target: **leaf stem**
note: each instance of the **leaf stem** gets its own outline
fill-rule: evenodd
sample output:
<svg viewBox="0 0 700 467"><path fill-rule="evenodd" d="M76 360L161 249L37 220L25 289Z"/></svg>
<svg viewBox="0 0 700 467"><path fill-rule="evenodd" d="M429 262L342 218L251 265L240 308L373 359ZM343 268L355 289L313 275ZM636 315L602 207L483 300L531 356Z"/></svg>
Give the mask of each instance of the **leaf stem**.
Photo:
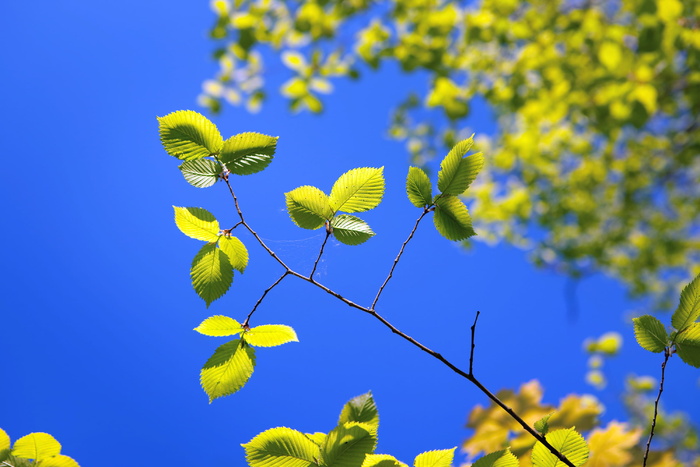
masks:
<svg viewBox="0 0 700 467"><path fill-rule="evenodd" d="M658 408L660 400L663 390L664 386L665 374L665 369L668 361L671 355L671 351L669 347L666 347L664 351L665 358L661 366L661 376L658 394L657 395L654 406L654 412L651 425L650 434L648 440L646 444L645 452L643 460L643 467L646 467L647 463L648 456L650 451L650 447L654 434L657 419L658 415Z"/></svg>
<svg viewBox="0 0 700 467"><path fill-rule="evenodd" d="M326 223L326 235L322 244L320 248L319 254L315 262L314 263L312 270L309 276L312 279L317 268L319 262L323 253L325 246L331 234L331 231L328 225L328 223Z"/></svg>
<svg viewBox="0 0 700 467"><path fill-rule="evenodd" d="M291 273L287 270L269 287L265 290L254 306L252 310L251 310L243 324L243 328L247 328L250 320L253 314L261 303L268 293L282 281L286 276Z"/></svg>

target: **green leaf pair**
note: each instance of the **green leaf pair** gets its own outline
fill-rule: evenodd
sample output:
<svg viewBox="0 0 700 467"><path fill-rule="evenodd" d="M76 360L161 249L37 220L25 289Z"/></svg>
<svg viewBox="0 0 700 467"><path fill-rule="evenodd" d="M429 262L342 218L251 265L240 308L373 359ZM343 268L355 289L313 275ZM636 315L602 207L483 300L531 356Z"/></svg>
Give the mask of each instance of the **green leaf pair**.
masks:
<svg viewBox="0 0 700 467"><path fill-rule="evenodd" d="M383 175L383 168L370 168L366 167L351 170L341 175L333 185L330 195L326 195L322 190L312 186L301 186L285 194L287 210L293 222L300 227L307 229L314 230L326 225L329 233L333 234L339 242L349 245L359 245L375 235L367 223L361 219L347 214L338 214L339 212L352 213L368 211L379 205L383 197L385 186L385 181Z"/></svg>
<svg viewBox="0 0 700 467"><path fill-rule="evenodd" d="M209 397L210 403L215 399L235 393L247 383L254 370L256 360L253 346L260 347L268 347L277 346L290 342L299 342L294 329L285 325L262 325L248 329L232 318L220 315L216 315L208 318L195 329L199 333L210 336L230 336L235 335L241 337L221 345L207 361L201 371L200 380L202 387Z"/></svg>
<svg viewBox="0 0 700 467"><path fill-rule="evenodd" d="M395 467L406 466L391 455L375 454L379 421L378 411L370 392L350 400L342 409L337 426L328 433L304 433L285 427L279 427L264 431L243 446L246 452L246 460L251 467ZM446 450L425 452L417 456L414 463L415 467L450 467L454 456L454 448Z"/></svg>
<svg viewBox="0 0 700 467"><path fill-rule="evenodd" d="M248 263L248 252L244 244L238 239L227 232L223 234L215 217L207 210L195 207L178 207L174 206L176 226L186 235L195 239L207 242L194 257L191 268L191 276L192 284L196 292L206 303L207 307L215 300L224 295L231 286L233 279L233 269L243 273Z"/></svg>
<svg viewBox="0 0 700 467"><path fill-rule="evenodd" d="M636 339L640 346L649 351L658 353L672 347L682 360L693 367L700 368L700 308L700 274L695 279L684 288L681 294L679 306L673 314L671 320L674 331L669 334L661 321L650 315L644 315L633 319L635 335Z"/></svg>
<svg viewBox="0 0 700 467"><path fill-rule="evenodd" d="M475 235L468 209L458 196L466 191L484 166L484 158L481 152L466 156L473 143L473 136L460 142L452 148L441 163L438 175L438 189L440 193L433 198L431 181L425 171L417 167L410 167L406 183L406 189L409 200L414 206L426 209L435 209L434 224L439 233L448 239L456 241L463 240Z"/></svg>
<svg viewBox="0 0 700 467"><path fill-rule="evenodd" d="M239 175L247 175L259 172L266 168L273 159L278 138L252 132L241 133L224 140L215 124L197 112L186 110L171 113L163 117L158 117L160 138L165 150L171 155L185 162L179 167L186 181L195 187L204 188L214 185L227 172Z"/></svg>

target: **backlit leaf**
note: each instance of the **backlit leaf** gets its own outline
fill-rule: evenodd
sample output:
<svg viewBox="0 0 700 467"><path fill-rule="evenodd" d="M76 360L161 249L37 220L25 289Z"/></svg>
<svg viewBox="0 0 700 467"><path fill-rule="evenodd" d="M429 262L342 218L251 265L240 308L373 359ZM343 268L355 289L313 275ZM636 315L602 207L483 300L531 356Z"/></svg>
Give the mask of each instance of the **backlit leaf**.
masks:
<svg viewBox="0 0 700 467"><path fill-rule="evenodd" d="M609 423L605 429L599 428L592 430L588 437L588 443L590 450L590 457L585 467L612 467L628 465L633 459L630 449L636 446L642 433L641 428L630 429L626 424L613 421Z"/></svg>
<svg viewBox="0 0 700 467"><path fill-rule="evenodd" d="M339 242L349 245L358 245L363 243L373 236L376 235L363 220L353 216L344 214L334 217L331 221L331 226L333 230L333 234Z"/></svg>
<svg viewBox="0 0 700 467"><path fill-rule="evenodd" d="M264 347L269 347L278 346L290 342L298 342L298 338L293 328L285 325L261 325L252 328L243 334L243 339L249 344L253 346Z"/></svg>
<svg viewBox="0 0 700 467"><path fill-rule="evenodd" d="M285 194L287 210L294 223L302 228L314 230L324 225L325 221L331 219L333 215L328 196L319 189L312 186L301 186Z"/></svg>
<svg viewBox="0 0 700 467"><path fill-rule="evenodd" d="M554 413L549 413L551 414L546 415L536 422L535 421L534 427L538 432L542 434L546 434L549 430L549 422L548 424L549 419L553 414Z"/></svg>
<svg viewBox="0 0 700 467"><path fill-rule="evenodd" d="M458 198L453 196L442 196L436 199L436 208L434 214L434 223L439 233L449 240L464 240L477 234L473 230L471 218L467 209L463 202Z"/></svg>
<svg viewBox="0 0 700 467"><path fill-rule="evenodd" d="M186 181L195 187L202 188L208 187L214 185L220 178L223 168L218 162L208 159L189 160L179 166L179 167Z"/></svg>
<svg viewBox="0 0 700 467"><path fill-rule="evenodd" d="M422 453L417 456L414 461L414 467L450 467L454 457L455 448L443 450L435 450Z"/></svg>
<svg viewBox="0 0 700 467"><path fill-rule="evenodd" d="M441 163L441 169L438 174L438 188L443 194L456 195L463 193L468 188L484 165L484 159L482 153L477 153L465 158L465 154L469 151L473 143L473 136L456 144Z"/></svg>
<svg viewBox="0 0 700 467"><path fill-rule="evenodd" d="M60 443L50 434L40 432L38 433L32 433L16 440L12 450L12 455L23 458L29 459L40 460L44 458L54 456L59 454L61 449Z"/></svg>
<svg viewBox="0 0 700 467"><path fill-rule="evenodd" d="M195 207L179 207L173 206L175 214L175 222L179 229L186 235L192 238L209 242L216 242L219 237L220 228L217 220L211 213L204 209Z"/></svg>
<svg viewBox="0 0 700 467"><path fill-rule="evenodd" d="M409 170L406 183L406 189L409 200L415 207L423 207L432 204L432 188L431 183L426 173L421 169L417 167L410 167Z"/></svg>
<svg viewBox="0 0 700 467"><path fill-rule="evenodd" d="M679 331L696 321L700 316L700 274L695 279L688 284L682 291L680 299L680 304L672 316L672 325Z"/></svg>
<svg viewBox="0 0 700 467"><path fill-rule="evenodd" d="M215 243L207 243L200 250L193 260L190 273L193 286L198 295L206 302L207 307L215 300L224 295L230 287L233 280L233 270L228 258L221 250L217 248Z"/></svg>
<svg viewBox="0 0 700 467"><path fill-rule="evenodd" d="M205 364L200 373L200 384L209 397L210 404L214 399L235 393L244 386L252 374L255 366L255 350L240 339L234 339L218 348Z"/></svg>
<svg viewBox="0 0 700 467"><path fill-rule="evenodd" d="M246 461L250 467L317 467L318 461L321 457L319 447L302 433L286 427L279 427L267 430L257 435L248 444L243 444L246 454Z"/></svg>
<svg viewBox="0 0 700 467"><path fill-rule="evenodd" d="M204 116L194 111L185 110L174 112L163 117L158 117L161 143L169 154L182 160L193 160L219 153L223 144L223 140L216 126Z"/></svg>
<svg viewBox="0 0 700 467"><path fill-rule="evenodd" d="M80 467L78 463L75 460L68 456L62 455L54 456L42 459L42 460L35 464L38 467Z"/></svg>
<svg viewBox="0 0 700 467"><path fill-rule="evenodd" d="M193 329L202 334L209 336L224 336L237 335L243 332L243 329L240 323L234 319L223 315L216 315L206 319L197 327Z"/></svg>
<svg viewBox="0 0 700 467"><path fill-rule="evenodd" d="M321 446L325 440L325 439L327 435L325 433L319 432L315 432L317 433L305 433L305 437L306 436L316 444L319 446Z"/></svg>
<svg viewBox="0 0 700 467"><path fill-rule="evenodd" d="M546 435L547 441L577 467L585 463L588 458L589 453L589 449L583 438L574 428L556 430ZM532 451L532 463L534 467L563 467L565 465L541 443L537 442Z"/></svg>
<svg viewBox="0 0 700 467"><path fill-rule="evenodd" d="M407 467L407 465L399 461L394 457L390 455L382 454L367 454L361 466L362 467Z"/></svg>
<svg viewBox="0 0 700 467"><path fill-rule="evenodd" d="M519 463L518 459L509 449L505 449L491 453L477 460L471 467L519 467Z"/></svg>
<svg viewBox="0 0 700 467"><path fill-rule="evenodd" d="M655 353L662 352L670 342L669 337L663 324L656 318L650 315L645 315L633 319L635 336L636 340L642 348Z"/></svg>
<svg viewBox="0 0 700 467"><path fill-rule="evenodd" d="M359 212L363 212L375 208L381 201L384 193L385 185L385 181L383 175L383 167L379 168L370 168L366 167L353 169L341 175L334 184L329 199L333 212L341 211L350 213Z"/></svg>
<svg viewBox="0 0 700 467"><path fill-rule="evenodd" d="M348 422L357 422L367 424L376 428L378 427L379 421L379 417L377 408L371 392L371 391L355 397L346 403L343 408L339 417L338 424L341 425Z"/></svg>
<svg viewBox="0 0 700 467"><path fill-rule="evenodd" d="M0 451L2 451L10 448L11 442L10 438L4 430L0 429Z"/></svg>
<svg viewBox="0 0 700 467"><path fill-rule="evenodd" d="M321 448L321 453L324 464L328 467L356 467L362 464L366 454L372 453L375 449L377 440L376 433L376 429L370 425L354 422L348 422L338 426L329 432Z"/></svg>
<svg viewBox="0 0 700 467"><path fill-rule="evenodd" d="M232 267L242 273L244 272L247 266L249 258L248 252L244 244L236 237L227 235L223 235L219 237L218 244L219 248L226 254Z"/></svg>
<svg viewBox="0 0 700 467"><path fill-rule="evenodd" d="M224 163L230 172L239 175L249 175L260 171L266 168L270 163L276 150L276 146L278 138L257 133L248 132L236 135L226 140L223 144L221 152L219 156L219 160Z"/></svg>
<svg viewBox="0 0 700 467"><path fill-rule="evenodd" d="M675 340L676 344L675 345L677 353L684 362L696 368L700 368L700 323L694 323L683 331L678 333Z"/></svg>

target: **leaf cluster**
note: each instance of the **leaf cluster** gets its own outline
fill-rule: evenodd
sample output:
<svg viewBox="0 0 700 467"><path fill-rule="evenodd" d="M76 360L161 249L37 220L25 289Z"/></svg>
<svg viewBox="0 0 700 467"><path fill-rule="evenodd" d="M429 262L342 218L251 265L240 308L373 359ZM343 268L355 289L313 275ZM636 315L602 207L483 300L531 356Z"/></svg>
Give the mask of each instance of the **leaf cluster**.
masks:
<svg viewBox="0 0 700 467"><path fill-rule="evenodd" d="M0 465L6 465L16 467L34 466L39 467L79 467L79 465L75 460L68 456L61 454L61 445L54 437L49 434L40 432L35 433L31 433L16 440L11 448L11 439L4 430L0 429Z"/></svg>

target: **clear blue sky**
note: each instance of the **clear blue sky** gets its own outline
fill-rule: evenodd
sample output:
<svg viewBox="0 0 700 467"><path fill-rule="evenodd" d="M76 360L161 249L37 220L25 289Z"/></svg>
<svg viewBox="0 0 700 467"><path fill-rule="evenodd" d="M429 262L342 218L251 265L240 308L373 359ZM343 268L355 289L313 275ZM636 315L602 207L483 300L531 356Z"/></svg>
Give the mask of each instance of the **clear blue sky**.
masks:
<svg viewBox="0 0 700 467"><path fill-rule="evenodd" d="M379 452L390 453L408 463L421 451L458 446L468 433L463 426L470 407L488 402L475 388L371 319L291 277L266 298L253 324L280 323L295 327L301 342L258 351L258 365L250 382L241 392L209 405L197 379L202 364L225 339L202 336L191 330L209 315L224 314L242 320L265 288L282 272L246 234L241 236L251 252L250 269L236 279L230 293L207 309L189 285L189 265L200 244L182 235L174 225L171 205L205 207L228 226L237 221L223 184L203 191L189 186L159 143L156 118L178 109L194 109L202 81L213 75L212 44L205 36L213 17L205 2L84 2L7 2L0 17L0 80L3 90L2 134L4 217L0 232L4 272L1 289L3 383L0 387L0 426L14 439L33 431L51 432L82 466L161 465L245 465L242 444L269 427L286 426L309 432L331 430L345 400L372 389L381 413ZM637 348L626 316L636 305L626 300L620 285L599 275L579 286L580 317L574 324L567 320L563 278L532 268L523 252L507 246L489 247L477 242L469 253L440 237L428 221L415 237L378 309L398 327L466 368L468 363L469 329L477 309L482 312L478 330L476 372L490 388L516 387L534 377L543 381L546 402L555 403L568 393L593 390L584 384L586 358L581 345L584 338L615 329L625 337L623 355L607 364L610 388L596 394L607 406L606 421L622 416L618 395L627 374L658 374L660 359ZM420 212L407 201L403 187L408 164L403 145L385 138L390 109L411 86L421 91L421 81L388 69L357 83L338 82L323 116L290 115L281 99L273 98L257 116L230 107L215 121L225 136L249 130L280 136L276 159L264 173L233 180L248 221L286 261L303 271L309 268L324 236L294 227L284 210L283 193L306 183L328 191L336 177L355 166L385 166L388 191L381 207L363 216L379 235L360 247L330 244L320 268L323 282L358 302L368 304ZM664 400L671 409L697 395L697 373L672 360ZM476 132L492 131L494 122L478 114L471 123Z"/></svg>

